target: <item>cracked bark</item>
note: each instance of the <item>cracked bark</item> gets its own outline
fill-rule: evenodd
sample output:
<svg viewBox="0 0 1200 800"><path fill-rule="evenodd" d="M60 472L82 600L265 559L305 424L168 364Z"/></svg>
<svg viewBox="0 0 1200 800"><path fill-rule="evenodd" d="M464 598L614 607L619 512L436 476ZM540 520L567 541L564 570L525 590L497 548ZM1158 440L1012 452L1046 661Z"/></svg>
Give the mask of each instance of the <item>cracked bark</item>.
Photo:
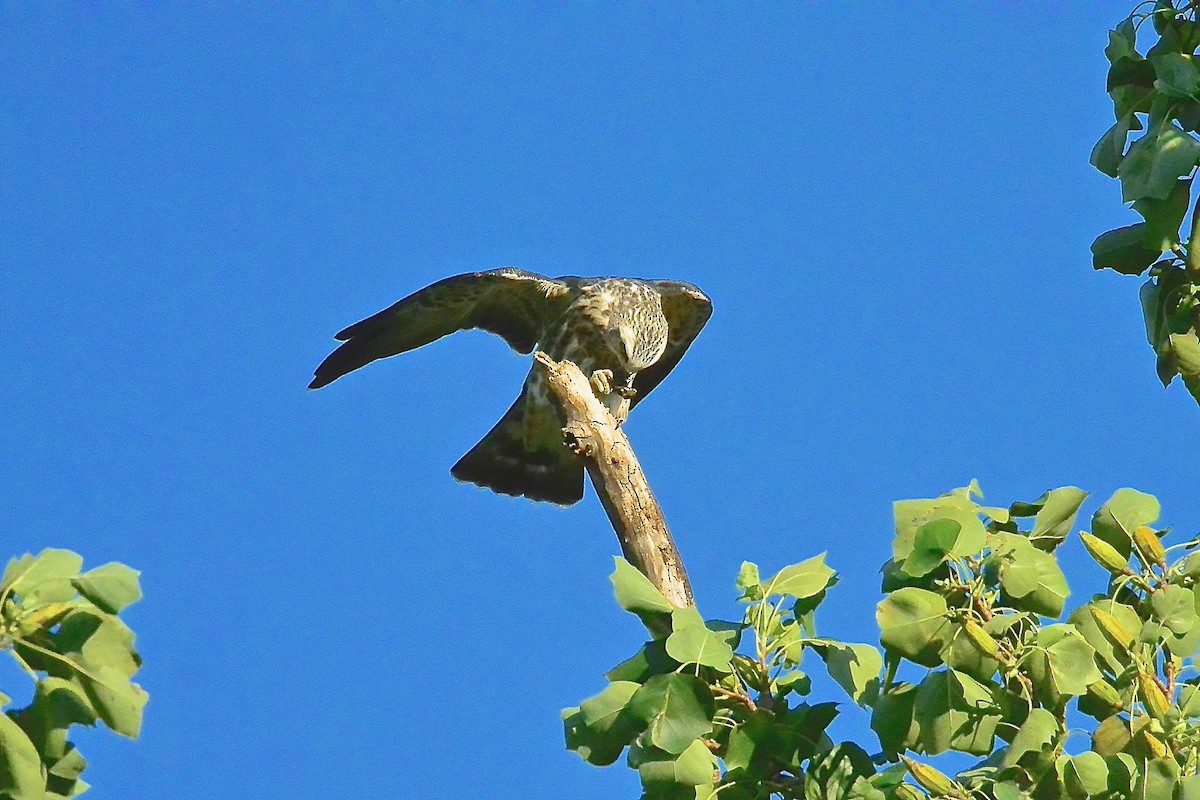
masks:
<svg viewBox="0 0 1200 800"><path fill-rule="evenodd" d="M684 566L661 511L626 436L608 410L595 395L588 380L576 365L569 361L557 362L541 352L535 354L535 362L544 370L551 393L563 414L565 441L583 460L590 479L616 533L624 557L653 583L670 603L678 607L693 606L692 590Z"/></svg>

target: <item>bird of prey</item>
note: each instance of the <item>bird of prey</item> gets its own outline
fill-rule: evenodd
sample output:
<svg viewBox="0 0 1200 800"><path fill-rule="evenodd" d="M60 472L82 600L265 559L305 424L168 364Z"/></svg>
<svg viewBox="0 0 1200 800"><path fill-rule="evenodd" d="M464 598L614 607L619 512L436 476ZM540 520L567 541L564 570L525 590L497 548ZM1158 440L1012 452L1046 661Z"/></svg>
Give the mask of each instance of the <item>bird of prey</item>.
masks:
<svg viewBox="0 0 1200 800"><path fill-rule="evenodd" d="M478 328L500 335L517 352L528 355L536 346L556 360L569 360L577 364L618 419L654 389L677 364L711 315L711 300L695 286L684 282L622 278L547 277L512 267L448 277L341 331L335 338L343 343L318 366L309 388L317 389L373 361L415 349L457 331ZM502 493L566 505L576 503L583 495L583 465L564 444L559 411L550 398L541 369L533 368L527 377L519 397L492 430L452 467L452 476Z"/></svg>

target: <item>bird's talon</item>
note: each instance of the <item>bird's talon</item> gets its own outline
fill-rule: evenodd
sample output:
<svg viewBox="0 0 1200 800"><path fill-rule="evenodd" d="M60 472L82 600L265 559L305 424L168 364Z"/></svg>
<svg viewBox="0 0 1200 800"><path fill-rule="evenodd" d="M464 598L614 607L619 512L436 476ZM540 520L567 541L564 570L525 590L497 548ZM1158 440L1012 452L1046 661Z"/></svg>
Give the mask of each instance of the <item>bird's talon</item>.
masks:
<svg viewBox="0 0 1200 800"><path fill-rule="evenodd" d="M598 397L602 397L612 393L613 390L612 383L614 375L612 370L608 369L601 369L593 372L589 381L594 391Z"/></svg>

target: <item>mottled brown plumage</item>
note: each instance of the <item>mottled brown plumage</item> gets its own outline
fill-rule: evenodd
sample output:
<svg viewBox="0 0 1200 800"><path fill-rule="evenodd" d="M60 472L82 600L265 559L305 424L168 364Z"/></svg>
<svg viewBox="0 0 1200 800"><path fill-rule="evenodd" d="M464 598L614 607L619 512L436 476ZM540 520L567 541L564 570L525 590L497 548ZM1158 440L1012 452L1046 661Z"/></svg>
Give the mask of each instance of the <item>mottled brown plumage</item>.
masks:
<svg viewBox="0 0 1200 800"><path fill-rule="evenodd" d="M319 388L372 361L411 350L459 330L478 328L498 334L521 354L539 347L554 359L574 361L586 374L608 369L618 390L602 399L620 417L652 391L675 366L711 315L711 301L696 287L683 282L614 278L546 277L511 267L447 278L336 334L343 343L318 366L310 388ZM508 494L569 505L581 499L583 491L583 467L564 445L558 413L549 398L540 370L532 369L518 398L493 429L450 470L455 477ZM631 401L624 398L628 388L635 390Z"/></svg>

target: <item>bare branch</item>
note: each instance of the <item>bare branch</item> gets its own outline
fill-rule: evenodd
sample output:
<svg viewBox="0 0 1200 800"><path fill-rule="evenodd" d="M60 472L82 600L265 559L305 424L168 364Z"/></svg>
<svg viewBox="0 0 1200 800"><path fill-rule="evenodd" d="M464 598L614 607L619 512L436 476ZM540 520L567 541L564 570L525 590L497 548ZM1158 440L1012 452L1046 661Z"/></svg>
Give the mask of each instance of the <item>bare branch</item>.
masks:
<svg viewBox="0 0 1200 800"><path fill-rule="evenodd" d="M565 420L564 435L569 446L584 459L587 472L616 533L625 559L647 576L669 602L678 607L693 606L692 590L683 563L658 504L625 435L614 418L593 392L588 380L576 365L568 361L557 362L539 351L534 360L545 372L548 384Z"/></svg>

